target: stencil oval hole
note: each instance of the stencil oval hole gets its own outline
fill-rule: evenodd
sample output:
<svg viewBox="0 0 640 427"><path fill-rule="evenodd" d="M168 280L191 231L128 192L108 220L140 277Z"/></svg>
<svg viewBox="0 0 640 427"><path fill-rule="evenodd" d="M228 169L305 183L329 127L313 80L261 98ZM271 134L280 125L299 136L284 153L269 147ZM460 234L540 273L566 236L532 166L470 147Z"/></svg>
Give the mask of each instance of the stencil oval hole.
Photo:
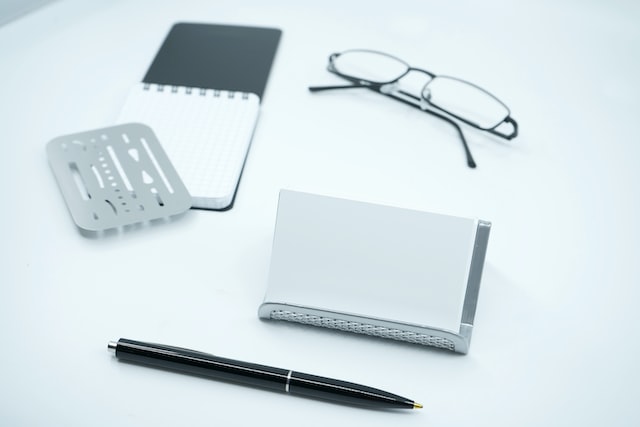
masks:
<svg viewBox="0 0 640 427"><path fill-rule="evenodd" d="M86 185L77 165L75 162L70 162L69 166L73 179L83 201L89 200L91 197L90 193L89 193Z"/></svg>

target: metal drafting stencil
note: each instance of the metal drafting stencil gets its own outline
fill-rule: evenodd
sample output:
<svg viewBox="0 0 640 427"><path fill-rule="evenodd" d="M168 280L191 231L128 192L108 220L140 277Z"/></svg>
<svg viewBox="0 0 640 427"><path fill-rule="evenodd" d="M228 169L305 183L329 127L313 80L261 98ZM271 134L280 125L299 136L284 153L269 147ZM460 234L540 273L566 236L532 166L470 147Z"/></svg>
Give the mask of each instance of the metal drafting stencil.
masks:
<svg viewBox="0 0 640 427"><path fill-rule="evenodd" d="M259 312L260 318L287 321L436 347L463 353L468 352L473 326L482 272L491 224L484 221L283 190L280 194L267 291Z"/></svg>
<svg viewBox="0 0 640 427"><path fill-rule="evenodd" d="M72 217L78 227L86 231L97 232L157 219L166 218L186 212L191 206L191 197L166 155L150 127L136 122L63 136L54 139L47 144L48 159Z"/></svg>

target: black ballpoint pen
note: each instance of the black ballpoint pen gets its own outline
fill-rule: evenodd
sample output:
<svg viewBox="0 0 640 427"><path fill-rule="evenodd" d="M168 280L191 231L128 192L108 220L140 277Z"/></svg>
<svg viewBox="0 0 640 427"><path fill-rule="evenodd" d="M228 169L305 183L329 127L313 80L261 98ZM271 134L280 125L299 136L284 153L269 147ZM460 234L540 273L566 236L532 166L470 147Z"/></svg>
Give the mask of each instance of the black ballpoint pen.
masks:
<svg viewBox="0 0 640 427"><path fill-rule="evenodd" d="M377 408L422 408L422 405L406 398L374 388L348 382L288 370L223 358L209 354L187 349L158 344L142 342L122 338L115 342L109 342L108 349L113 350L118 359L165 369L238 383L246 385L342 403Z"/></svg>

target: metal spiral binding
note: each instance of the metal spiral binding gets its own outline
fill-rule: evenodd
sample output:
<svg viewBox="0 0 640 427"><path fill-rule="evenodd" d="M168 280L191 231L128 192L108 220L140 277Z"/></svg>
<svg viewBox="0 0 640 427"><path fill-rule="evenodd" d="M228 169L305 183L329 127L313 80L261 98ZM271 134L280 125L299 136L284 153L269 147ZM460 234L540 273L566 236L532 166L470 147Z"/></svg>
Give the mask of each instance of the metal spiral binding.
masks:
<svg viewBox="0 0 640 427"><path fill-rule="evenodd" d="M249 93L243 92L228 91L216 89L196 88L192 87L188 87L182 86L155 84L155 88L157 92L165 92L165 87L170 88L171 93L179 93L181 88L185 88L184 89L185 94L190 95L194 93L194 89L198 91L197 93L201 96L207 96L207 91L212 91L212 96L217 98L222 96L223 93L226 93L229 99L236 99L236 94L240 94L242 100L248 100L250 95ZM153 83L143 83L143 90L148 91L152 90Z"/></svg>

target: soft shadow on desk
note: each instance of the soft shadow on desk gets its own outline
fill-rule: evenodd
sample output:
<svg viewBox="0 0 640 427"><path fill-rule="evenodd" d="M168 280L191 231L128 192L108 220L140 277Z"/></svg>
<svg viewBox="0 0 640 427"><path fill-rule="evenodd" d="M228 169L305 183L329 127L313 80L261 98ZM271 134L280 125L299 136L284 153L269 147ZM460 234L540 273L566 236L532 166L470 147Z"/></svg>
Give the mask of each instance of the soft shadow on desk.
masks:
<svg viewBox="0 0 640 427"><path fill-rule="evenodd" d="M0 26L18 19L31 12L49 3L51 3L55 0L4 0L2 6L0 6Z"/></svg>
<svg viewBox="0 0 640 427"><path fill-rule="evenodd" d="M474 337L471 344L472 352L475 343L476 350L480 351L484 348L491 347L494 351L499 348L510 347L523 335L523 328L530 324L531 319L535 318L539 309L535 305L535 301L520 287L518 282L508 278L494 265L487 262L484 269L474 327Z"/></svg>

